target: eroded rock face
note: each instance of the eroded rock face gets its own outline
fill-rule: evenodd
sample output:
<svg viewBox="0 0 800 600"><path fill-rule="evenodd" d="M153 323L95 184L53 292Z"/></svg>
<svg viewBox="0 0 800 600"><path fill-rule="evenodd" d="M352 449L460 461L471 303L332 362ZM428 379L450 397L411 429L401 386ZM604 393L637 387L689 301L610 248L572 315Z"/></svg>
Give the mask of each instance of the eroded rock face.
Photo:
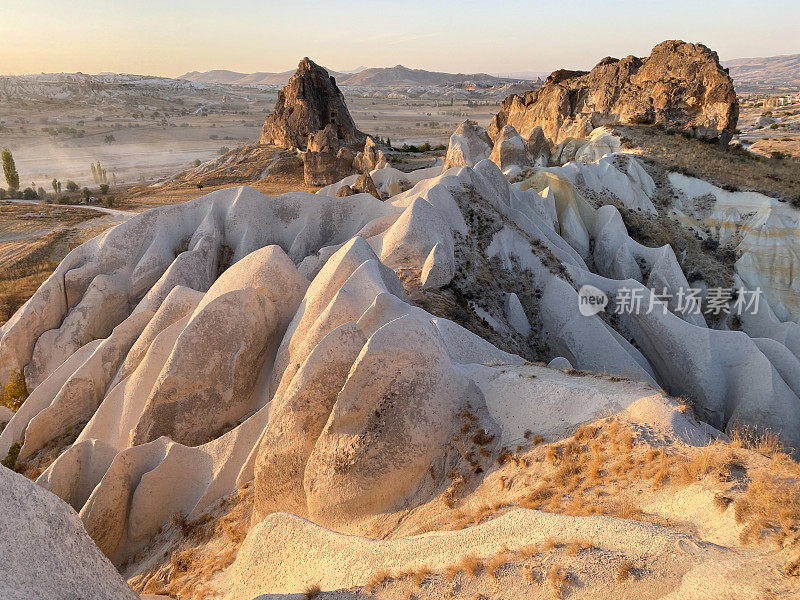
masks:
<svg viewBox="0 0 800 600"><path fill-rule="evenodd" d="M345 103L344 98L335 81L326 70L305 57L299 64L297 72L279 93L274 112L266 117L259 143L277 145L288 149L297 148L305 149L309 136L331 124L338 139L347 144L363 139L363 135L357 129Z"/></svg>
<svg viewBox="0 0 800 600"><path fill-rule="evenodd" d="M388 163L382 150L379 149L372 138L367 136L363 150L357 154L354 162L354 166L360 173L368 173L373 170L387 167Z"/></svg>
<svg viewBox="0 0 800 600"><path fill-rule="evenodd" d="M726 146L735 131L739 108L732 80L725 69L721 67L717 54L703 45L671 40L658 44L647 58L627 57L620 60L606 57L588 73L576 71L555 71L546 81L544 86L523 96L513 95L506 98L490 126L489 133L494 139L506 125L513 125L523 137L528 137L536 126L541 126L545 135L556 144L569 137L584 137L598 126L617 123L654 124L681 131L703 140L718 140Z"/></svg>
<svg viewBox="0 0 800 600"><path fill-rule="evenodd" d="M308 136L307 150L303 156L304 172L304 180L307 185L317 185L322 186L331 184L345 177L353 172L354 155L347 147L341 147L334 124L328 124L322 129Z"/></svg>
<svg viewBox="0 0 800 600"><path fill-rule="evenodd" d="M526 142L511 125L507 125L502 130L495 141L494 147L489 157L491 161L498 165L502 171L512 165L516 165L522 167L529 166L533 166L533 162L528 155Z"/></svg>
<svg viewBox="0 0 800 600"><path fill-rule="evenodd" d="M126 583L89 537L75 511L57 497L24 477L0 466L0 531L2 542L3 567L0 571L0 597L9 599L36 598L48 599L63 598L91 598L101 600L135 600L139 597Z"/></svg>
<svg viewBox="0 0 800 600"><path fill-rule="evenodd" d="M488 157L492 149L491 141L485 129L466 119L454 132L451 136L443 168L443 172L453 167L473 166L482 160Z"/></svg>

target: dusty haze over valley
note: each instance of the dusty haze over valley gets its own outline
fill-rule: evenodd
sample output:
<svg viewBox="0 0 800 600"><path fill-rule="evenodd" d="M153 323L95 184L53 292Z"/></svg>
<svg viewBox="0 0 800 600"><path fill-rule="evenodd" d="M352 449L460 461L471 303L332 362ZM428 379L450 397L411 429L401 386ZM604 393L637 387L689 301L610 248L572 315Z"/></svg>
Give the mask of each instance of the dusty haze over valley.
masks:
<svg viewBox="0 0 800 600"><path fill-rule="evenodd" d="M241 600L791 599L800 597L800 52L795 31L800 11L794 3L600 3L508 2L499 10L476 3L262 3L62 3L46 1L7 6L0 32L5 43L0 88L0 597L4 600ZM64 22L80 23L80 43L63 40Z"/></svg>

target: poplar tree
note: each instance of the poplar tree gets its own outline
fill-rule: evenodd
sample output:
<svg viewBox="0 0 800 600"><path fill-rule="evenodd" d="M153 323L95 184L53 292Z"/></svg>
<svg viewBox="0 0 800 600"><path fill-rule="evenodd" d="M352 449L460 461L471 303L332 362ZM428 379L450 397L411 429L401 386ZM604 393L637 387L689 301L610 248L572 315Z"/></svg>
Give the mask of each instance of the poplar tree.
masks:
<svg viewBox="0 0 800 600"><path fill-rule="evenodd" d="M0 152L0 157L2 161L3 171L10 190L15 190L19 189L19 176L11 151L7 148L3 148Z"/></svg>

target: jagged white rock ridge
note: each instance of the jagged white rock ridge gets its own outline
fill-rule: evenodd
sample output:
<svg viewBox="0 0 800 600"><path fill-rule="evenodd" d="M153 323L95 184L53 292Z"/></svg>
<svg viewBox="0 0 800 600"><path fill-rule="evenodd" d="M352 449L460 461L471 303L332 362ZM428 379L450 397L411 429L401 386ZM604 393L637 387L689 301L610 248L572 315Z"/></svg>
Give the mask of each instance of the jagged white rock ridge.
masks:
<svg viewBox="0 0 800 600"><path fill-rule="evenodd" d="M648 287L676 289L689 284L670 246L650 249L629 238L618 209L595 201L604 196L649 213L654 182L633 158L604 155L597 160L554 167L512 165L504 174L491 159L488 143L469 125L454 141L453 157L473 164L408 175L386 168L372 171L377 186L390 198L383 202L368 194L334 198L341 181L315 195L295 193L268 198L249 188L221 190L185 204L156 208L133 218L74 250L0 332L0 379L21 368L33 393L0 435L0 455L21 441L21 460L28 460L72 427L81 431L37 481L73 506L98 547L118 565L134 554L175 514L194 515L254 477L256 520L285 510L337 531L356 533L379 513L420 504L440 491L459 452L451 437L466 406L477 416L495 448L518 442L532 425L550 440L609 410L619 411L644 397L661 398L659 390L692 397L703 420L720 429L738 422L778 431L791 447L800 443L798 334L765 311L743 325L746 332L709 329L702 318L653 298L656 309L648 314L582 316L578 311L578 288L589 284L613 297L624 287L642 289L646 305L651 299ZM437 294L471 290L463 309L474 318L459 324L413 305L398 273L410 287ZM525 365L521 356L631 378L632 382L577 384L561 372ZM461 325L492 331L490 342ZM513 153L499 149L495 157L523 156L516 141ZM594 191L590 202L579 190ZM510 130L500 141L516 140Z"/></svg>

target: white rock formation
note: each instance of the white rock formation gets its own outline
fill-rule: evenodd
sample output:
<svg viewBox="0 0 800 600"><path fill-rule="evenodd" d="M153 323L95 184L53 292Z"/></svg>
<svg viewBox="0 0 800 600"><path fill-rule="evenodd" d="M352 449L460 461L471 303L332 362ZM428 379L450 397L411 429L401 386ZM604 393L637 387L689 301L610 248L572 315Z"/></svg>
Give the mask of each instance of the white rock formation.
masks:
<svg viewBox="0 0 800 600"><path fill-rule="evenodd" d="M76 512L57 497L24 477L0 466L0 538L3 566L0 570L0 596L5 600L55 600L67 598L90 598L100 600L136 600L140 597L130 588L86 533Z"/></svg>
<svg viewBox="0 0 800 600"><path fill-rule="evenodd" d="M556 357L547 364L547 367L550 368L564 370L573 368L570 362L566 358L562 357Z"/></svg>
<svg viewBox="0 0 800 600"><path fill-rule="evenodd" d="M526 142L528 154L535 166L546 166L550 163L551 149L550 143L540 126L537 126L532 129L530 136Z"/></svg>
<svg viewBox="0 0 800 600"><path fill-rule="evenodd" d="M662 303L646 289L689 286L671 247L647 248L629 237L619 212L607 199L651 213L654 182L633 158L608 153L597 161L546 168L533 166L512 186L489 156L489 145L478 130L466 123L454 134L444 171L399 175L391 167L372 172L389 199L383 203L367 193L335 198L340 182L315 195L295 193L269 198L247 188L221 190L183 205L159 207L133 218L71 252L25 306L0 331L0 381L22 368L32 393L0 435L0 453L22 442L21 461L30 460L51 442L62 452L37 481L73 505L97 545L118 565L134 555L174 514L193 515L255 477L255 520L286 510L342 532L361 533L376 516L423 504L449 484L448 472L464 455L456 439L462 414L467 409L487 435L486 470L499 447L517 445L529 429L553 440L580 424L648 397L662 398L659 389L693 398L699 416L721 430L740 422L780 432L787 445L800 448L800 333L767 309L742 322L743 331L716 330L673 302ZM578 311L578 289L589 284L614 299L626 288L641 290L647 313L585 316ZM611 374L633 381L585 380L525 363L526 358ZM502 349L461 325L482 333Z"/></svg>
<svg viewBox="0 0 800 600"><path fill-rule="evenodd" d="M445 172L452 167L473 166L483 159L488 157L492 148L491 141L485 129L466 119L454 132L451 136L442 171Z"/></svg>
<svg viewBox="0 0 800 600"><path fill-rule="evenodd" d="M800 319L800 243L795 233L800 225L800 211L791 205L755 192L729 192L702 180L677 173L669 173L669 180L678 197L675 211L684 225L702 230L710 229L712 238L735 248L737 256L736 271L746 289L761 289L775 315L783 321Z"/></svg>
<svg viewBox="0 0 800 600"><path fill-rule="evenodd" d="M528 146L526 142L511 125L506 125L499 133L494 142L494 145L489 157L491 161L498 165L499 168L504 171L511 166L515 165L520 167L533 166L534 162L528 154Z"/></svg>
<svg viewBox="0 0 800 600"><path fill-rule="evenodd" d="M375 170L382 169L388 167L388 163L382 150L379 149L371 137L367 135L363 151L358 152L354 160L353 165L360 173L369 173Z"/></svg>

